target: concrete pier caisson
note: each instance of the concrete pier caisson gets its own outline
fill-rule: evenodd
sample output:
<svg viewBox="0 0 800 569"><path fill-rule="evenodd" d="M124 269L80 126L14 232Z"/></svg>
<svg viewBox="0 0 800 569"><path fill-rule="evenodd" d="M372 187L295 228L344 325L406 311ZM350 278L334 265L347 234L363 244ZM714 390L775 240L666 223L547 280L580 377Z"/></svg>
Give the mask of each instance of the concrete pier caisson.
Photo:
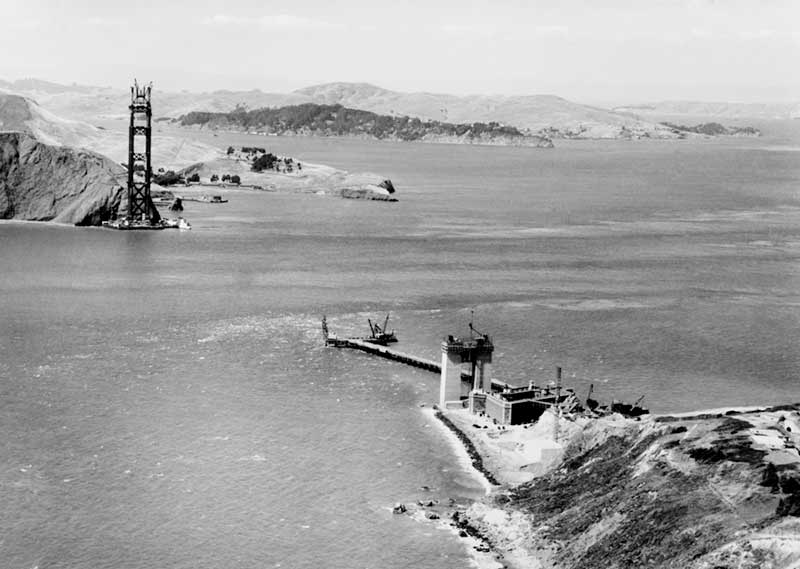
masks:
<svg viewBox="0 0 800 569"><path fill-rule="evenodd" d="M491 366L493 347L492 341L488 335L481 335L467 339L460 339L449 335L446 340L442 342L442 357L439 404L442 409L452 405L462 406L462 400L469 396L470 392L475 390L488 392L492 391ZM465 385L461 378L465 375L472 381ZM470 368L468 372L461 371L464 364L469 364Z"/></svg>

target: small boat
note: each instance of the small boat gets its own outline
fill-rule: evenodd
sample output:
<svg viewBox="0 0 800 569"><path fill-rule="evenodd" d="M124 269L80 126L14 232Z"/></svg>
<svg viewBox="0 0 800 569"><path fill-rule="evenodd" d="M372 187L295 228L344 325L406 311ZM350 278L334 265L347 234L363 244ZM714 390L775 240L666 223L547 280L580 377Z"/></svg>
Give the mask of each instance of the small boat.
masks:
<svg viewBox="0 0 800 569"><path fill-rule="evenodd" d="M223 203L227 203L228 201L227 199L223 199L222 196L218 195L207 196L203 195L201 199L202 202L216 204Z"/></svg>
<svg viewBox="0 0 800 569"><path fill-rule="evenodd" d="M184 217L179 217L174 219L163 219L161 222L164 228L175 228L185 230L191 230L191 225Z"/></svg>

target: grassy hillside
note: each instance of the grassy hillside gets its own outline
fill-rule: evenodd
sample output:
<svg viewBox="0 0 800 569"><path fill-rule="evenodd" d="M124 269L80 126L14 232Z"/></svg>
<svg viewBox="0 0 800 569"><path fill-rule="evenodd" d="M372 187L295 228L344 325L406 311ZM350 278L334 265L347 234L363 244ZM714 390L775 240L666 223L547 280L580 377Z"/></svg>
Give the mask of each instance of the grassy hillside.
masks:
<svg viewBox="0 0 800 569"><path fill-rule="evenodd" d="M487 141L501 139L512 142L529 142L536 145L546 145L546 139L527 135L515 127L502 125L496 122L482 123L458 124L401 116L380 115L369 111L347 108L337 104L330 105L324 104L307 103L299 105L251 110L240 107L229 113L201 112L191 112L178 119L182 126L200 126L212 128L232 128L278 134L307 134L321 136L360 136L382 139L417 141L441 138L458 139L465 142Z"/></svg>
<svg viewBox="0 0 800 569"><path fill-rule="evenodd" d="M320 105L336 105L394 117L407 116L426 121L438 121L449 124L498 123L513 126L523 132L565 138L676 138L671 129L626 114L572 102L553 95L528 95L522 96L480 95L460 96L422 92L410 93L392 91L364 83L333 83L310 87L287 93L268 93L257 90L243 91L218 90L204 93L157 91L154 100L154 116L176 118L195 111L226 113L240 104L252 109L312 103ZM26 81L4 84L8 88L34 98L47 109L65 117L93 120L99 117L126 117L130 94L127 89L74 86L55 86L51 83Z"/></svg>

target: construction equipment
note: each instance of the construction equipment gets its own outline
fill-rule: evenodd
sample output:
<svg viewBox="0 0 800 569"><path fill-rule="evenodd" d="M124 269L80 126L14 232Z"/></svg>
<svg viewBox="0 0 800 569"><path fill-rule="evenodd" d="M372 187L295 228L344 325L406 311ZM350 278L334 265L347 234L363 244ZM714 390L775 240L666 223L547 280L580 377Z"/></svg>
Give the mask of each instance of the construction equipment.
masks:
<svg viewBox="0 0 800 569"><path fill-rule="evenodd" d="M592 398L594 387L593 382L590 386L586 399L586 406L590 411L594 411L598 408L599 404L598 400Z"/></svg>
<svg viewBox="0 0 800 569"><path fill-rule="evenodd" d="M394 330L388 332L389 313L387 315L382 328L377 322L373 324L371 320L368 317L368 322L370 329L371 337L363 339L365 341L376 344L385 345L396 342L398 341Z"/></svg>

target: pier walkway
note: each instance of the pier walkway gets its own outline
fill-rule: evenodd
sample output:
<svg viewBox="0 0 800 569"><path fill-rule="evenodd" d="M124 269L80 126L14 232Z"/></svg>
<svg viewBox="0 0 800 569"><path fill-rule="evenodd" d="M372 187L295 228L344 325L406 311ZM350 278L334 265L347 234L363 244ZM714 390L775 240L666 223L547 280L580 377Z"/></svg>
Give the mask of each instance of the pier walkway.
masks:
<svg viewBox="0 0 800 569"><path fill-rule="evenodd" d="M327 345L340 348L347 348L359 350L375 356L381 357L401 363L436 373L441 373L441 364L432 360L403 352L386 346L373 343L360 338L342 338L330 337L327 341ZM506 383L493 378L492 383L493 388L500 390L510 386ZM472 376L470 371L461 371L461 380L472 381Z"/></svg>

